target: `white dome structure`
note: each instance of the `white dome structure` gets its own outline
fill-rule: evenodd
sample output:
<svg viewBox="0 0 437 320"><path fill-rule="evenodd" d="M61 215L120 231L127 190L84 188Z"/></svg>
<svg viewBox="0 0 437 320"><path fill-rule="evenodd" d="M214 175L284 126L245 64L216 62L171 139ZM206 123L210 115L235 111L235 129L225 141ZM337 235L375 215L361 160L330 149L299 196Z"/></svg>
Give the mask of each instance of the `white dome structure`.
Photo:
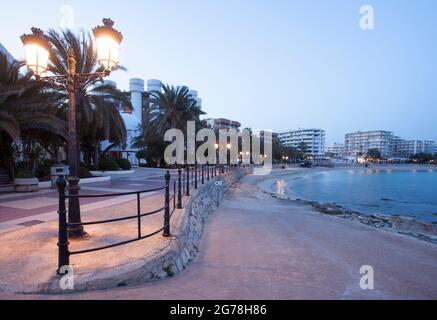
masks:
<svg viewBox="0 0 437 320"><path fill-rule="evenodd" d="M201 109L202 107L202 99L198 98L196 99L197 101L197 108Z"/></svg>
<svg viewBox="0 0 437 320"><path fill-rule="evenodd" d="M117 83L115 81L109 80L104 80L103 82L103 86L104 85L112 86L113 88L117 88Z"/></svg>
<svg viewBox="0 0 437 320"><path fill-rule="evenodd" d="M162 83L160 80L152 79L151 79L147 81L147 90L148 92L157 91L161 91Z"/></svg>
<svg viewBox="0 0 437 320"><path fill-rule="evenodd" d="M136 157L138 150L132 147L133 142L134 138L138 135L139 129L137 128L141 125L141 121L133 114L128 112L122 112L121 116L125 124L127 133L126 146L126 153L121 157L128 159L133 165L137 164L138 160Z"/></svg>
<svg viewBox="0 0 437 320"><path fill-rule="evenodd" d="M194 90L190 90L189 92L189 96L196 101L196 107L200 109L202 105L202 101L198 96L198 91Z"/></svg>
<svg viewBox="0 0 437 320"><path fill-rule="evenodd" d="M135 115L131 113L125 112L121 113L121 115L126 127L127 132L128 131L136 131L141 123Z"/></svg>
<svg viewBox="0 0 437 320"><path fill-rule="evenodd" d="M142 112L143 102L142 104L143 98L144 88L145 84L144 80L136 78L132 78L129 82L130 86L131 98L131 102L134 109L134 114L137 119L141 122L142 120Z"/></svg>

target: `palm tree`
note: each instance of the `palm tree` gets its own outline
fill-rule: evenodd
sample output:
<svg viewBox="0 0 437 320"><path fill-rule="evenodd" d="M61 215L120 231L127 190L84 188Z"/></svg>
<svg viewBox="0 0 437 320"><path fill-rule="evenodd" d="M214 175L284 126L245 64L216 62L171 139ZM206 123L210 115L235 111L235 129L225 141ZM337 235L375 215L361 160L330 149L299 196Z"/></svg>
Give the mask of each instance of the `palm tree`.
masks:
<svg viewBox="0 0 437 320"><path fill-rule="evenodd" d="M150 92L152 105L149 111L149 120L163 137L165 131L172 129L178 129L186 132L187 121L200 121L199 116L205 114L196 105L196 101L190 96L188 87L177 87L166 85L162 85L162 91Z"/></svg>
<svg viewBox="0 0 437 320"><path fill-rule="evenodd" d="M302 160L304 160L306 157L308 150L308 145L303 141L301 141L298 145L299 157Z"/></svg>
<svg viewBox="0 0 437 320"><path fill-rule="evenodd" d="M114 146L126 144L127 134L125 124L119 112L118 105L115 103L106 104L105 97L95 97L95 107L91 110L94 123L93 125L89 125L86 121L82 121L79 128L81 135L82 146L86 155L85 159L88 164L94 163L94 167L98 167L100 151L99 149L101 141L109 140L113 148Z"/></svg>
<svg viewBox="0 0 437 320"><path fill-rule="evenodd" d="M36 134L39 132L48 132L66 138L67 134L67 123L59 117L60 113L60 95L52 90L42 83L32 80L32 74L28 73L24 74L20 74L20 68L25 64L22 62L10 62L5 55L0 53L0 159L0 165L5 167L12 173L15 161L13 154L13 143L19 142L26 130L31 130Z"/></svg>
<svg viewBox="0 0 437 320"><path fill-rule="evenodd" d="M143 124L138 126L138 136L134 137L132 143L133 148L142 150L145 154L148 165L161 167L162 161L164 157L165 150L169 144L168 142L165 142L163 138L152 124Z"/></svg>
<svg viewBox="0 0 437 320"><path fill-rule="evenodd" d="M123 119L118 111L121 106L133 110L130 99L114 86L103 83L99 78L98 80L90 80L82 84L77 88L76 101L77 105L78 141L85 145L85 149L94 149L94 162L98 161L97 151L101 141L108 140L115 145L126 144L127 134ZM79 74L86 74L100 72L104 71L98 62L91 36L83 34L77 36L69 30L58 32L54 30L50 30L45 36L51 46L49 70L55 74L60 75L68 73L68 51L70 48L74 51L76 60L76 72ZM69 93L63 90L64 100ZM125 69L121 67L117 69Z"/></svg>

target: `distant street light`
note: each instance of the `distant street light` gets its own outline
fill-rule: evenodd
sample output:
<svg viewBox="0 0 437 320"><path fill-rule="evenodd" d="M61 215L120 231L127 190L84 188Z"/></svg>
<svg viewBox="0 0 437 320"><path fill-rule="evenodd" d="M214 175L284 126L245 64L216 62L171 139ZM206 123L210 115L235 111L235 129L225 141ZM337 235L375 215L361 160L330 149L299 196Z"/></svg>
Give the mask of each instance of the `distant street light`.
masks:
<svg viewBox="0 0 437 320"><path fill-rule="evenodd" d="M42 77L43 74L50 71L48 66L49 60L50 45L44 36L43 31L37 28L32 28L32 34L20 36L24 47L26 63L28 67L35 75L38 80L43 81L65 87L69 93L69 115L68 119L69 127L69 160L70 174L68 178L69 187L68 185L69 194L73 196L78 195L80 188L78 184L80 180L78 176L79 161L77 140L76 105L76 94L79 87L90 81L108 76L114 68L118 66L120 47L123 37L121 33L113 28L114 22L109 19L103 19L103 25L92 29L96 40L98 62L102 65L104 71L90 74L78 74L76 57L73 48L69 48L68 53L68 73L64 75L47 76ZM70 223L81 224L80 204L78 198L69 198L69 204L68 217ZM82 225L68 229L70 237L79 237L86 234Z"/></svg>

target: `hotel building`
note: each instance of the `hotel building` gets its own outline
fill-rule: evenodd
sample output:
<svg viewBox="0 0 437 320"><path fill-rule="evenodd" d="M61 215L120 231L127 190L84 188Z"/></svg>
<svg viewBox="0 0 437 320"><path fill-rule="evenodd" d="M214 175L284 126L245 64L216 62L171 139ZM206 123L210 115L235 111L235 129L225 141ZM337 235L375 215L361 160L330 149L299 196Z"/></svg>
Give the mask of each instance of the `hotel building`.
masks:
<svg viewBox="0 0 437 320"><path fill-rule="evenodd" d="M375 149L379 150L383 158L387 158L392 155L391 144L394 138L393 132L378 130L377 131L359 132L354 133L346 134L345 139L345 149L346 155L356 157L364 155L371 149Z"/></svg>
<svg viewBox="0 0 437 320"><path fill-rule="evenodd" d="M345 152L347 156L357 157L361 155L365 155L370 149L376 149L380 151L382 157L386 159L394 157L403 158L408 158L419 153L430 153L432 154L437 153L437 145L435 141L423 140L406 140L394 135L393 132L378 130L377 131L359 132L346 134L345 139Z"/></svg>
<svg viewBox="0 0 437 320"><path fill-rule="evenodd" d="M318 156L324 156L325 152L326 135L324 130L318 129L312 128L314 129L305 129L291 130L278 133L278 138L280 142L283 146L295 148L297 149L303 143L305 143L307 150L307 155Z"/></svg>
<svg viewBox="0 0 437 320"><path fill-rule="evenodd" d="M325 154L330 157L337 158L343 158L341 157L345 156L345 145L340 143L332 143L334 144L327 145L325 151L326 151Z"/></svg>
<svg viewBox="0 0 437 320"><path fill-rule="evenodd" d="M229 130L233 129L239 132L241 127L241 123L240 122L222 118L215 119L209 118L210 119L206 119L206 121L208 125L212 130L216 131L223 130Z"/></svg>
<svg viewBox="0 0 437 320"><path fill-rule="evenodd" d="M417 154L422 153L434 154L437 153L437 145L435 141L419 140L406 140L399 138L394 140L393 145L393 155L400 157L410 157Z"/></svg>

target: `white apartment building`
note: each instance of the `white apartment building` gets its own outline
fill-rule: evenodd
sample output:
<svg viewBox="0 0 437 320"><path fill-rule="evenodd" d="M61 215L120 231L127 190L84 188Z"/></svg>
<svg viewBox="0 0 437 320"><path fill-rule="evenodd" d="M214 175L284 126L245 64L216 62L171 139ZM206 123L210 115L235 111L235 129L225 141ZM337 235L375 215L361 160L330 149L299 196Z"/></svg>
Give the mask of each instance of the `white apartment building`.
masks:
<svg viewBox="0 0 437 320"><path fill-rule="evenodd" d="M241 127L241 123L240 122L222 118L215 119L211 118L205 120L210 128L215 131L224 130L229 130L233 129L239 132Z"/></svg>
<svg viewBox="0 0 437 320"><path fill-rule="evenodd" d="M360 155L365 155L369 149L375 149L379 150L383 158L397 157L408 158L419 153L428 153L432 154L437 153L437 145L435 141L423 140L406 140L394 135L392 132L380 130L375 131L361 132L346 134L345 139L345 151L346 155L356 157Z"/></svg>
<svg viewBox="0 0 437 320"><path fill-rule="evenodd" d="M398 138L393 141L393 155L403 157L409 157L421 153L426 153L433 154L437 153L437 145L435 141L419 140L406 140Z"/></svg>
<svg viewBox="0 0 437 320"><path fill-rule="evenodd" d="M325 149L325 154L328 156L336 158L343 158L341 157L345 156L345 145L341 143L332 143L334 144L327 145Z"/></svg>
<svg viewBox="0 0 437 320"><path fill-rule="evenodd" d="M307 155L318 156L323 156L325 153L325 149L326 137L325 130L313 128L311 129L302 129L285 131L278 134L278 138L281 144L287 147L299 148L302 143L305 143L307 150Z"/></svg>
<svg viewBox="0 0 437 320"><path fill-rule="evenodd" d="M6 48L0 43L0 52L6 56L6 57L10 64L11 63L15 61L14 57L10 54Z"/></svg>
<svg viewBox="0 0 437 320"><path fill-rule="evenodd" d="M392 155L392 142L395 137L392 132L380 130L375 131L361 132L346 134L345 139L345 149L346 155L356 157L361 155L365 155L370 149L375 149L379 150L383 158L387 158Z"/></svg>

